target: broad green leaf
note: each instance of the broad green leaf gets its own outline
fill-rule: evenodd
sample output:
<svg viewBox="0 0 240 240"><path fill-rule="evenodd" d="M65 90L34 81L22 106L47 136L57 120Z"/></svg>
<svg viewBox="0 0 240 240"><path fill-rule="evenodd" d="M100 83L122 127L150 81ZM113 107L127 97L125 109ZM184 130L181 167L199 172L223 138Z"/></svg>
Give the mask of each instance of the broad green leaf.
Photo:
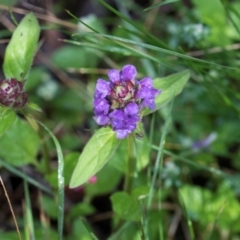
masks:
<svg viewBox="0 0 240 240"><path fill-rule="evenodd" d="M21 81L26 79L26 76L32 64L33 59L36 49L40 31L39 25L37 20L33 13L28 13L22 20L15 30L9 43L6 50L5 54L3 67L4 73L6 78L10 79L11 78L15 78Z"/></svg>
<svg viewBox="0 0 240 240"><path fill-rule="evenodd" d="M108 163L112 166L119 171L123 173L127 173L128 154L127 143L127 139L123 139L120 143L119 146L116 151L114 155L114 158Z"/></svg>
<svg viewBox="0 0 240 240"><path fill-rule="evenodd" d="M155 111L159 109L164 105L167 103L177 95L180 94L190 77L190 72L189 70L186 70L173 74L163 78L158 78L154 80L154 87L162 90L161 94L158 95L155 100L156 106L156 108L152 111ZM149 110L145 110L143 114L144 116L152 112Z"/></svg>
<svg viewBox="0 0 240 240"><path fill-rule="evenodd" d="M89 227L84 221L85 220L81 219L77 218L71 225L72 225L72 237L68 238L69 239L73 239L90 240L94 240L98 238L94 238L94 234L93 234L91 229Z"/></svg>
<svg viewBox="0 0 240 240"><path fill-rule="evenodd" d="M17 119L11 128L6 131L5 134L0 137L0 157L7 162L13 165L17 166L21 166L29 163L33 163L35 160L38 150L40 142L37 133L25 122L23 120Z"/></svg>
<svg viewBox="0 0 240 240"><path fill-rule="evenodd" d="M114 211L120 218L128 220L136 221L140 221L141 217L140 205L139 204L136 199L135 199L127 193L125 192L116 192L110 197L112 204L113 209Z"/></svg>
<svg viewBox="0 0 240 240"><path fill-rule="evenodd" d="M127 173L128 169L128 144L127 139L123 139L120 144L115 154L113 159L110 161L110 165L111 165L115 168L124 173ZM141 171L142 169L148 165L150 159L149 157L149 153L148 140L146 136L146 134L143 139L138 141L135 141L135 147L136 169L137 171Z"/></svg>
<svg viewBox="0 0 240 240"><path fill-rule="evenodd" d="M119 171L111 165L111 162L115 159L116 153L115 153L113 158L107 163L101 171L97 173L96 178L97 176L97 181L93 184L87 183L89 184L85 184L85 193L89 196L91 197L94 196L108 193L115 190L119 184L120 180L121 182L122 175L120 171ZM111 181L108 180L111 179Z"/></svg>
<svg viewBox="0 0 240 240"><path fill-rule="evenodd" d="M82 216L89 215L95 213L96 210L95 209L90 203L84 202L82 202L77 204L73 206L72 206L69 212L67 217L71 219L74 218L79 218L77 217Z"/></svg>
<svg viewBox="0 0 240 240"><path fill-rule="evenodd" d="M221 229L226 229L238 232L240 228L238 224L240 220L240 205L235 197L233 192L226 180L219 187L216 192L212 192L208 189L206 189L195 186L186 185L181 188L180 192L184 202L188 216L193 220L198 221L204 225L210 224L215 222L217 226Z"/></svg>
<svg viewBox="0 0 240 240"><path fill-rule="evenodd" d="M134 188L131 194L133 198L134 199L139 200L139 198L144 198L149 194L150 188L150 187L145 185L141 185L141 186Z"/></svg>
<svg viewBox="0 0 240 240"><path fill-rule="evenodd" d="M115 152L119 144L119 142L111 128L102 128L97 131L89 141L85 147L82 153L79 158L76 168L74 170L72 177L70 181L70 188L76 187L82 184L87 181L87 180L98 172L110 159Z"/></svg>
<svg viewBox="0 0 240 240"><path fill-rule="evenodd" d="M195 6L195 10L199 17L202 22L209 26L211 30L211 35L210 33L206 41L210 42L215 45L223 47L228 45L231 44L231 39L234 32L237 32L231 24L227 24L227 21L226 10L220 0L210 0L212 1L204 0L194 0L192 1ZM235 38L240 36L238 34L234 34Z"/></svg>
<svg viewBox="0 0 240 240"><path fill-rule="evenodd" d="M16 119L16 115L14 111L8 108L1 106L0 107L0 136L7 130L11 127L15 120Z"/></svg>

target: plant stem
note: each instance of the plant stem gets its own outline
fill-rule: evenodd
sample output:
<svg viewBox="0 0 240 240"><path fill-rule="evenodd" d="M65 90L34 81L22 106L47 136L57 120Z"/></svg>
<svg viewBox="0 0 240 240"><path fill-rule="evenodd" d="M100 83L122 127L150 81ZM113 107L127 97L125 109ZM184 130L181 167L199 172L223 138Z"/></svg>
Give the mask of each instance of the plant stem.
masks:
<svg viewBox="0 0 240 240"><path fill-rule="evenodd" d="M134 138L133 134L130 134L128 137L128 165L127 172L125 178L124 189L127 193L131 193L133 183L135 167L134 149Z"/></svg>

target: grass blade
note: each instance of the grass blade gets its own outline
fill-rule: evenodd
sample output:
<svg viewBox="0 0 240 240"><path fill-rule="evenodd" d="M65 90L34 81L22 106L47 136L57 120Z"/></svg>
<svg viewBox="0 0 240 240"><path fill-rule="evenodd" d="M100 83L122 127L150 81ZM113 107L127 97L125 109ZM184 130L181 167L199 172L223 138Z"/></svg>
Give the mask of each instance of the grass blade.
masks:
<svg viewBox="0 0 240 240"><path fill-rule="evenodd" d="M179 201L182 206L183 211L186 218L188 227L189 229L189 233L192 240L196 239L195 238L195 236L192 223L191 219L190 219L188 214L187 211L186 206L183 199L181 192L181 189L179 192L178 199L179 197Z"/></svg>
<svg viewBox="0 0 240 240"><path fill-rule="evenodd" d="M1 159L0 160L0 165L1 165L9 171L14 174L24 179L29 183L33 185L43 191L47 193L52 195L52 191L48 188L38 182L32 178L28 176L24 173L16 168L11 166L11 165L7 163Z"/></svg>
<svg viewBox="0 0 240 240"><path fill-rule="evenodd" d="M163 2L157 3L145 9L144 10L144 11L148 11L157 7L159 7L163 5L175 2L180 1L178 0L166 0Z"/></svg>
<svg viewBox="0 0 240 240"><path fill-rule="evenodd" d="M149 44L138 42L124 38L114 36L105 34L93 33L83 33L77 35L89 35L100 36L105 38L110 39L117 41L123 42L137 46L140 46L145 48L148 49L165 54L174 56L180 58L197 62L205 64L212 65L228 69L240 71L239 69L227 66L222 65L212 62L210 62L196 58L186 55L176 52L159 47L154 46ZM208 66L209 68L211 67L209 66Z"/></svg>
<svg viewBox="0 0 240 240"><path fill-rule="evenodd" d="M59 240L62 240L63 238L63 232L64 214L64 177L63 173L64 169L64 163L62 150L60 145L57 139L51 131L42 123L38 121L37 121L49 134L51 137L55 145L57 151L58 161L58 230Z"/></svg>
<svg viewBox="0 0 240 240"><path fill-rule="evenodd" d="M205 166L192 161L182 156L174 154L167 150L164 150L164 153L167 155L172 157L174 161L175 158L175 160L179 160L188 164L197 168L205 170L220 176L224 178L229 177L229 175L219 170L209 166ZM157 146L153 146L151 147L157 150L158 148Z"/></svg>
<svg viewBox="0 0 240 240"><path fill-rule="evenodd" d="M30 238L31 240L35 240L36 239L35 236L34 226L32 213L31 206L31 201L30 199L28 185L26 179L24 179L24 192L26 203L26 224L25 222L26 226L28 232L29 230Z"/></svg>
<svg viewBox="0 0 240 240"><path fill-rule="evenodd" d="M149 195L147 203L147 210L149 213L151 206L153 200L154 188L157 178L158 175L160 175L162 168L162 162L164 146L165 141L169 124L170 124L171 116L171 112L173 105L173 99L169 108L168 114L165 125L164 126L162 135L160 141L158 149L158 152L154 168L153 176L152 177ZM149 218L148 213L146 216L145 233L147 240L148 238L148 233L147 235L148 229L147 229ZM164 239L163 236L162 224L160 223L160 227L159 231L160 233L160 239ZM157 196L160 197L160 196L161 195ZM161 218L160 221L161 222Z"/></svg>

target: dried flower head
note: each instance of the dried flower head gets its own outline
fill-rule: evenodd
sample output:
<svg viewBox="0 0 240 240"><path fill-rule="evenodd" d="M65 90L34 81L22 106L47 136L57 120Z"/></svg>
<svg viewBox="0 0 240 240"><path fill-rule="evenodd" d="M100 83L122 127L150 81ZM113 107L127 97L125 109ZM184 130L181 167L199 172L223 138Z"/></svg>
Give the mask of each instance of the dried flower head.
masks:
<svg viewBox="0 0 240 240"><path fill-rule="evenodd" d="M113 69L108 72L109 82L102 79L98 79L96 86L94 97L94 120L100 125L104 126L111 125L113 129L116 133L117 138L122 139L128 136L131 132L135 130L137 123L141 121L141 113L143 109L147 107L152 111L155 107L155 98L162 91L153 88L153 83L151 78L146 77L139 81L135 79L137 73L136 68L132 65L125 65L120 72L117 70Z"/></svg>
<svg viewBox="0 0 240 240"><path fill-rule="evenodd" d="M23 82L18 81L15 79L9 79L11 80L3 79L5 80L0 80L0 104L1 104L8 107L15 108L20 108L24 107L27 103L28 102L28 98L26 93L24 90L23 86Z"/></svg>

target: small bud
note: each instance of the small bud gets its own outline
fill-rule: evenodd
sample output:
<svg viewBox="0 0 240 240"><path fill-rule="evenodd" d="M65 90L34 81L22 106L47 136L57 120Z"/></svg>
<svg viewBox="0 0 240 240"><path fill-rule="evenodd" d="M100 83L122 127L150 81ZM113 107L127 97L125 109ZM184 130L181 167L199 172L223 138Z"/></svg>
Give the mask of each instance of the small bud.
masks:
<svg viewBox="0 0 240 240"><path fill-rule="evenodd" d="M93 184L97 182L97 176L95 175L91 177L88 181L88 183Z"/></svg>
<svg viewBox="0 0 240 240"><path fill-rule="evenodd" d="M24 90L23 86L23 82L17 81L16 79L12 79L8 80L9 79L3 79L5 80L0 80L0 104L1 104L8 107L15 108L15 109L24 107L27 103L28 102L28 98L26 93Z"/></svg>

